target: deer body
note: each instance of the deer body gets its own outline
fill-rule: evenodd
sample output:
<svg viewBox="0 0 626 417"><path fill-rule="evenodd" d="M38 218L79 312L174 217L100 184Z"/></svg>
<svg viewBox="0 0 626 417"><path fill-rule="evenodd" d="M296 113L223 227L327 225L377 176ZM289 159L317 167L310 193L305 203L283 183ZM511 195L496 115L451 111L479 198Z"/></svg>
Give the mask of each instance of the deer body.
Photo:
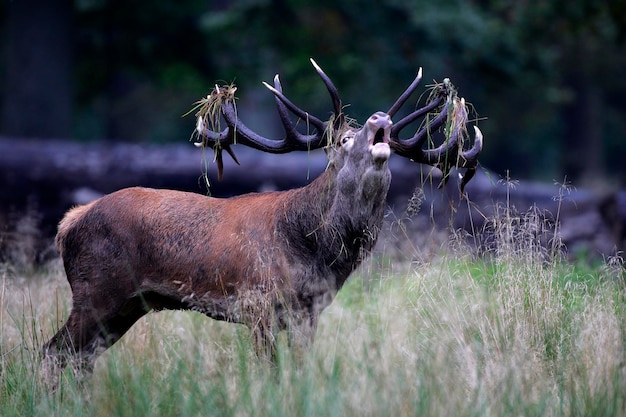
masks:
<svg viewBox="0 0 626 417"><path fill-rule="evenodd" d="M307 187L290 191L253 194L227 199L219 199L184 192L138 188L124 189L70 212L60 226L57 239L77 307L93 306L95 319L102 321L118 309L134 319L146 308L176 308L197 310L216 319L248 324L259 317L246 318L246 298L256 294L269 297L274 307L294 312L301 309L321 311L374 244L382 219L391 174L385 167L380 173L381 179L375 201L357 195L340 195L334 174L328 171ZM355 210L347 211L348 205L357 206ZM111 329L108 336L121 332ZM136 314L128 314L136 305Z"/></svg>
<svg viewBox="0 0 626 417"><path fill-rule="evenodd" d="M221 151L225 150L234 157L229 146L235 142L268 152L280 153L326 146L329 162L327 170L308 186L288 191L249 194L225 200L178 191L135 188L121 190L69 211L59 225L56 241L73 295L70 316L61 328L43 347L44 377L55 386L60 370L70 361L77 370L90 370L98 355L119 340L136 321L151 310L172 309L195 310L215 319L244 324L251 328L257 353L273 358L275 332L287 329L290 341L306 347L314 335L320 314L375 244L383 219L391 175L387 163L392 149L400 155L447 170L452 166L468 168L467 181L476 169L476 158L482 146L482 138L477 128L474 148L463 152L461 138L467 114L447 85L438 92L440 96L426 107L416 110L394 125L390 119L415 89L422 72L387 113L375 112L359 130L348 126L341 112L342 107L335 86L314 62L333 100L334 110L333 123L323 122L296 107L284 96L277 77L270 90L274 93L286 137L282 140L269 140L251 131L237 118L232 88L217 89L210 97L221 102L220 112L228 127L220 132L208 129L209 121L199 114L197 129L205 144L214 148L221 176ZM399 130L438 106L443 106L438 117L408 140L398 139ZM451 130L446 143L435 149L422 150L421 146L429 135L445 123L449 114L458 115L448 122ZM315 134L300 134L291 121L288 110L315 128Z"/></svg>

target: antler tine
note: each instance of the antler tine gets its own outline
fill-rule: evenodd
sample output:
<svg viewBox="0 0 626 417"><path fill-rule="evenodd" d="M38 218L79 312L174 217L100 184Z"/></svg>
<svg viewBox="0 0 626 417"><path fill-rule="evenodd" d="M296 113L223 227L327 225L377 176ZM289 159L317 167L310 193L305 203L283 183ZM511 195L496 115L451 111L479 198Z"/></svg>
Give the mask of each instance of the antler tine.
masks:
<svg viewBox="0 0 626 417"><path fill-rule="evenodd" d="M409 158L419 162L424 156L424 151L422 147L427 138L428 138L442 126L444 125L448 117L448 105L444 106L440 114L431 120L412 137L408 139L399 139L399 132L410 123L414 121L419 117L433 110L445 100L442 98L438 98L430 104L405 117L393 126L390 133L391 142L390 143L391 148L398 154Z"/></svg>
<svg viewBox="0 0 626 417"><path fill-rule="evenodd" d="M284 96L282 92L263 81L263 85L271 91L275 96L278 99L293 113L301 119L305 120L309 124L313 125L316 130L323 133L325 129L326 123L322 121L318 118L311 115L298 107L285 96ZM274 80L277 81L277 75ZM280 88L280 81L278 84Z"/></svg>
<svg viewBox="0 0 626 417"><path fill-rule="evenodd" d="M410 147L421 146L426 138L433 132L440 128L445 122L448 116L446 107L438 116L427 124L425 129L421 129L411 138L398 143L405 147ZM408 115L393 125L391 132L391 137L395 139L399 139L399 133L402 129L422 116L431 112L441 105L446 100L442 97L439 97L424 107L419 109Z"/></svg>
<svg viewBox="0 0 626 417"><path fill-rule="evenodd" d="M288 109L279 97L275 95L274 97L279 115L287 136L296 136L298 133L294 125L291 120ZM278 73L274 78L274 89L282 94L282 87L279 78Z"/></svg>
<svg viewBox="0 0 626 417"><path fill-rule="evenodd" d="M474 144L472 148L468 150L461 153L462 161L462 165L458 165L463 168L471 168L477 166L478 162L478 154L482 151L483 145L483 137L482 133L478 127L474 126L475 133Z"/></svg>
<svg viewBox="0 0 626 417"><path fill-rule="evenodd" d="M406 101L413 93L416 89L422 77L422 68L420 67L417 75L413 82L409 86L405 91L397 100L388 111L387 114L392 118L395 114L402 106Z"/></svg>
<svg viewBox="0 0 626 417"><path fill-rule="evenodd" d="M200 142L195 142L194 145L198 147L206 146L208 142L218 142L226 140L230 129L226 128L218 133L214 131L205 126L205 122L201 116L197 116L196 131L200 136L203 140Z"/></svg>
<svg viewBox="0 0 626 417"><path fill-rule="evenodd" d="M345 119L342 110L342 105L337 88L336 88L331 80L316 62L313 58L309 58L311 63L322 80L326 86L332 101L334 110L333 129L338 130L343 126Z"/></svg>
<svg viewBox="0 0 626 417"><path fill-rule="evenodd" d="M451 168L457 165L459 142L460 138L462 141L462 133L465 129L465 125L467 118L467 114L463 100L460 105L457 101L452 101L452 118L449 136L440 146L434 149L428 149L422 150L423 154L423 163L436 166L443 171L446 176Z"/></svg>
<svg viewBox="0 0 626 417"><path fill-rule="evenodd" d="M463 161L462 167L467 168L466 174L461 176L461 180L460 189L461 193L464 193L464 189L468 182L472 179L476 172L478 163L477 155L481 152L483 145L483 137L482 133L478 127L474 126L475 133L474 146L469 150L461 153L461 157Z"/></svg>

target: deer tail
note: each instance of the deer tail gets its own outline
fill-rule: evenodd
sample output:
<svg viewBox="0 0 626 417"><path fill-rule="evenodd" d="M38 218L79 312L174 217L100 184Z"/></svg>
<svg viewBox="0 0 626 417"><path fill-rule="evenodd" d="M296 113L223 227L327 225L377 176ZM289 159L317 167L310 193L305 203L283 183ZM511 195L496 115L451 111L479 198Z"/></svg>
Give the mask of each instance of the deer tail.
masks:
<svg viewBox="0 0 626 417"><path fill-rule="evenodd" d="M85 214L91 207L93 203L87 204L74 207L68 211L60 222L58 226L58 230L55 239L55 244L61 255L63 258L63 249L65 245L65 240L67 236L69 231L74 228L76 224Z"/></svg>

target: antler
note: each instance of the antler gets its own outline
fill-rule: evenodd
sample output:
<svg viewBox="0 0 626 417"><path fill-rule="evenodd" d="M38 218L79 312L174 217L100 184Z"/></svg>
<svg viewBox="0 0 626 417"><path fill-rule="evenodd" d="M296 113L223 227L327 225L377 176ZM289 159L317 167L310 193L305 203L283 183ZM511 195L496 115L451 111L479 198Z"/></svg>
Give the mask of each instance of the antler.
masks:
<svg viewBox="0 0 626 417"><path fill-rule="evenodd" d="M237 116L234 93L237 89L233 86L223 87L216 87L207 98L203 100L203 106L197 115L198 119L196 129L202 140L195 145L213 148L218 166L218 179L221 180L223 171L222 151L226 150L237 164L240 164L231 148L232 144L239 143L265 152L279 154L299 150L309 150L321 148L326 145L325 134L328 129L327 123L299 108L283 95L282 88L278 75L275 75L273 87L264 82L263 84L274 94L277 106L277 110L284 128L285 136L281 139L269 139L254 132L243 123ZM341 101L337 90L330 79L315 62L312 58L311 63L326 86L332 100L334 111L332 127L333 131L340 129L345 121L341 110ZM314 128L314 134L305 134L298 131L293 123L289 111ZM226 124L226 128L220 131L219 126L220 114Z"/></svg>
<svg viewBox="0 0 626 417"><path fill-rule="evenodd" d="M447 182L452 167L463 168L467 169L465 175L461 176L461 193L465 186L474 175L478 165L478 156L482 149L483 143L483 136L478 127L474 126L475 132L474 144L471 149L463 150L464 140L467 134L466 125L468 116L464 99L459 99L455 90L449 79L445 79L443 83L436 85L430 102L425 106L411 113L396 123L392 127L390 135L390 147L398 154L411 159L416 162L436 167L442 171L444 176L439 188ZM418 130L413 137L406 139L400 139L399 134L401 130L421 116L428 115L440 108L440 112L431 120L427 120L425 126ZM417 76L405 92L401 95L388 112L391 117L395 114L416 89L422 75L421 67ZM423 149L423 145L435 132L445 125L445 140L439 147L428 149Z"/></svg>

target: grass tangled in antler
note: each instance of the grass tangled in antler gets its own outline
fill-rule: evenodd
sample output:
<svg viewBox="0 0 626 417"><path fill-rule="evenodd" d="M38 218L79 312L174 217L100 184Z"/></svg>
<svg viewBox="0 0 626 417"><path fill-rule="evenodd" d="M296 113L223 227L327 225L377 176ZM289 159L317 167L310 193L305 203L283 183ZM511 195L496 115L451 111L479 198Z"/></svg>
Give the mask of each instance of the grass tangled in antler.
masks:
<svg viewBox="0 0 626 417"><path fill-rule="evenodd" d="M452 83L449 78L445 78L441 83L435 82L435 84L429 85L429 94L425 104L428 104L440 98L445 98L443 103L431 112L427 114L420 128L428 128L432 120L439 115L442 111L447 110L447 118L444 129L445 141L449 140L456 127L462 129L463 138L467 132L466 125L468 118L468 110L466 105L464 99L459 99L457 89ZM436 148L432 136L428 133L428 144L429 148ZM430 128L426 131L430 133Z"/></svg>
<svg viewBox="0 0 626 417"><path fill-rule="evenodd" d="M195 111L196 112L195 116L202 119L202 122L213 131L220 131L220 125L221 109L225 102L234 102L237 89L234 83L221 86L215 85L215 89L211 91L211 93L194 103L194 107L185 114L185 116Z"/></svg>
<svg viewBox="0 0 626 417"><path fill-rule="evenodd" d="M225 103L230 102L235 103L235 92L238 90L234 83L219 87L217 83L211 93L194 103L194 107L182 116L186 116L195 111L195 115L199 122L206 128L214 132L221 132L221 121L222 107ZM218 180L222 179L223 167L222 150L226 149L231 155L236 162L237 160L228 147L228 144L222 145L218 139L213 145L214 159L218 166ZM202 177L208 190L210 187L210 183L208 177L208 164L205 157L204 169ZM207 144L206 138L197 129L192 137L194 140L198 135L200 140L200 145L204 150Z"/></svg>
<svg viewBox="0 0 626 417"><path fill-rule="evenodd" d="M465 139L470 138L467 129L468 116L470 112L470 106L467 105L464 98L459 98L458 91L449 78L445 78L441 83L436 82L429 86L429 93L426 102L429 104L438 99L444 98L443 103L434 109L425 116L424 120L419 129L426 128L427 136L427 149L433 149L438 147L433 138L430 126L433 120L443 111L447 111L447 119L443 126L444 139L443 144L448 144L450 140L456 140L456 144L452 149L453 153L447 152L444 160L439 163L438 168L442 171L444 176L439 186L443 186L449 178L451 168L459 166L461 154L465 147ZM473 174L467 177L470 179ZM463 183L467 183L466 179Z"/></svg>

